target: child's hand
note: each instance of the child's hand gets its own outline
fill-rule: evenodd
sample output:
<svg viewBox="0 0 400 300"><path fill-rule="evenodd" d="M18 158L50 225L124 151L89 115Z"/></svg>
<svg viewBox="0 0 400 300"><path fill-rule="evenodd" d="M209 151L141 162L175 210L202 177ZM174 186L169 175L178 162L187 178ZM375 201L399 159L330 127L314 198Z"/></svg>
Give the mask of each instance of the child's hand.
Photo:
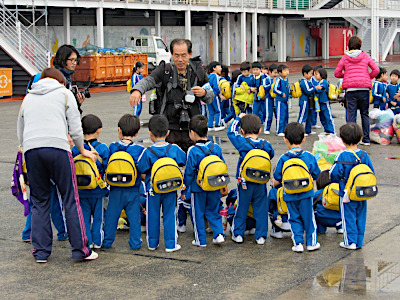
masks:
<svg viewBox="0 0 400 300"><path fill-rule="evenodd" d="M183 194L181 194L181 199L185 201L186 200L186 196Z"/></svg>
<svg viewBox="0 0 400 300"><path fill-rule="evenodd" d="M247 90L247 93L250 94L251 93L251 89Z"/></svg>
<svg viewBox="0 0 400 300"><path fill-rule="evenodd" d="M384 96L383 101L384 102L386 102L386 98Z"/></svg>
<svg viewBox="0 0 400 300"><path fill-rule="evenodd" d="M257 92L257 88L253 87L249 89L252 91L250 92Z"/></svg>
<svg viewBox="0 0 400 300"><path fill-rule="evenodd" d="M84 149L82 149L84 150L80 153L84 156L93 160L93 162L96 162L97 158L97 157L95 156L99 154L95 151L91 151Z"/></svg>
<svg viewBox="0 0 400 300"><path fill-rule="evenodd" d="M284 92L282 96L284 98L286 98L286 94Z"/></svg>
<svg viewBox="0 0 400 300"><path fill-rule="evenodd" d="M241 90L245 90L245 87L242 85L239 86L243 89Z"/></svg>
<svg viewBox="0 0 400 300"><path fill-rule="evenodd" d="M227 99L227 98L221 94L219 96L222 102L223 101Z"/></svg>
<svg viewBox="0 0 400 300"><path fill-rule="evenodd" d="M280 186L280 182L276 180L273 178L271 180L274 187L278 186L279 184Z"/></svg>
<svg viewBox="0 0 400 300"><path fill-rule="evenodd" d="M397 102L392 101L390 102L392 106L397 106Z"/></svg>
<svg viewBox="0 0 400 300"><path fill-rule="evenodd" d="M320 90L324 87L322 85L319 85L314 88Z"/></svg>
<svg viewBox="0 0 400 300"><path fill-rule="evenodd" d="M245 113L240 113L239 116L239 118L241 118L247 114Z"/></svg>

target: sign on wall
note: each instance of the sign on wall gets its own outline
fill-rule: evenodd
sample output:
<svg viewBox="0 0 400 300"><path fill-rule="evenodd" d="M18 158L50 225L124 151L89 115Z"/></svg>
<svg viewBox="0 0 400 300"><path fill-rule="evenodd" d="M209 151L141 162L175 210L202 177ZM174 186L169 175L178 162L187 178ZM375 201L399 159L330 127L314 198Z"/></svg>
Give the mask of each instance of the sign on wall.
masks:
<svg viewBox="0 0 400 300"><path fill-rule="evenodd" d="M12 96L13 93L12 88L12 69L10 68L0 68L0 97L7 96Z"/></svg>
<svg viewBox="0 0 400 300"><path fill-rule="evenodd" d="M349 28L343 27L330 27L329 30L329 55L332 56L340 55L344 55L344 50L346 52L349 39L353 36L354 32L354 30Z"/></svg>

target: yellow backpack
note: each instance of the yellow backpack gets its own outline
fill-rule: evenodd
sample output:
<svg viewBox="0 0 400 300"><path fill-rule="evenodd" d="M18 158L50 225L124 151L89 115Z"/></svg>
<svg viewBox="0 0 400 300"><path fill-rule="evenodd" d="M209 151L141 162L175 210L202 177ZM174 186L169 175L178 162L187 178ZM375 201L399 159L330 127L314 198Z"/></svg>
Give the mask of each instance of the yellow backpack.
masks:
<svg viewBox="0 0 400 300"><path fill-rule="evenodd" d="M167 157L167 154L173 145L169 144L166 149L164 156L161 156L154 151L151 147L147 148L147 149L159 158L153 165L151 170L151 174L150 181L152 185L154 192L159 193L167 193L175 191L181 189L183 185L183 178L182 173L178 165L174 159Z"/></svg>
<svg viewBox="0 0 400 300"><path fill-rule="evenodd" d="M300 83L301 81L300 80L298 81L293 84L291 94L293 98L300 98L302 95L301 86L300 88Z"/></svg>
<svg viewBox="0 0 400 300"><path fill-rule="evenodd" d="M260 148L264 147L266 142L259 143L261 144L257 148L250 140L246 138L246 140L254 149L250 150L246 155L243 160L240 166L240 177L246 180L246 181L264 184L268 182L270 178L271 166L270 157L268 153Z"/></svg>
<svg viewBox="0 0 400 300"><path fill-rule="evenodd" d="M271 84L271 88L269 92L271 97L274 98L276 98L277 94L273 92L274 87L276 82L274 82Z"/></svg>
<svg viewBox="0 0 400 300"><path fill-rule="evenodd" d="M322 204L324 208L332 210L339 211L339 184L337 183L332 183L330 184L324 188L322 198Z"/></svg>
<svg viewBox="0 0 400 300"><path fill-rule="evenodd" d="M232 94L232 91L231 86L229 81L223 78L219 80L219 88L222 94L226 99L230 99Z"/></svg>
<svg viewBox="0 0 400 300"><path fill-rule="evenodd" d="M364 150L359 158L356 153L351 150L351 152L357 157L357 162L339 161L335 163L344 164L350 164L355 165L351 170L344 189L348 190L349 195L349 199L355 201L362 201L370 199L376 196L378 192L377 181L376 177L369 166L361 162L363 156L365 154Z"/></svg>
<svg viewBox="0 0 400 300"><path fill-rule="evenodd" d="M258 96L260 100L265 100L266 92L265 94L265 89L263 85L260 85L259 89L258 87L258 92L257 96Z"/></svg>
<svg viewBox="0 0 400 300"><path fill-rule="evenodd" d="M136 182L137 176L137 171L135 163L132 157L126 150L132 143L125 147L125 149L121 149L117 142L118 151L112 154L109 160L106 170L105 175L107 183L111 186L128 187L134 186Z"/></svg>
<svg viewBox="0 0 400 300"><path fill-rule="evenodd" d="M132 88L132 83L130 78L126 83L127 87L126 85L126 90L129 94L131 92Z"/></svg>
<svg viewBox="0 0 400 300"><path fill-rule="evenodd" d="M212 151L214 147L213 143L210 148L207 148L207 152L202 146L196 145L194 146L198 148L206 155L201 161L199 167L197 178L197 182L200 187L205 191L214 191L219 190L229 184L230 180L229 176L227 172L227 167L226 163L222 161L222 159L217 156L212 154Z"/></svg>
<svg viewBox="0 0 400 300"><path fill-rule="evenodd" d="M95 189L98 185L101 188L105 188L105 184L99 172L96 162L93 162L93 160L80 154L73 158L74 160L78 189L82 190L89 189ZM99 160L101 164L103 163L102 158L98 155L96 155L97 159ZM92 145L88 143L89 146L92 151L96 151L95 150Z"/></svg>
<svg viewBox="0 0 400 300"><path fill-rule="evenodd" d="M286 202L283 199L283 187L280 187L277 192L277 206L279 214L288 214L288 210Z"/></svg>
<svg viewBox="0 0 400 300"><path fill-rule="evenodd" d="M285 193L290 194L295 194L309 191L313 189L313 179L311 175L307 166L304 161L288 153L287 154L291 158L283 164L282 173L282 180L283 186L285 190Z"/></svg>
<svg viewBox="0 0 400 300"><path fill-rule="evenodd" d="M328 96L328 97L330 100L334 100L337 99L336 86L333 84L329 83Z"/></svg>

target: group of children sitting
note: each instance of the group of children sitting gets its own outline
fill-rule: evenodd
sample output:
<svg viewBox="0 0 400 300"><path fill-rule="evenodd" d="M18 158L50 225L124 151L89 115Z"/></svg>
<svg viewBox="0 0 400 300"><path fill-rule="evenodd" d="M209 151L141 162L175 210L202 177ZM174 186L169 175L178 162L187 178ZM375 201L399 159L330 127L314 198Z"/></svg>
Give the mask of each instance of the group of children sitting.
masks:
<svg viewBox="0 0 400 300"><path fill-rule="evenodd" d="M395 96L398 92L400 87L398 82L400 77L400 71L396 69L392 70L390 74L390 82L388 82L388 73L386 69L380 66L380 70L374 81L372 92L373 102L373 107L381 110L392 109L395 115L400 113L400 100L395 99Z"/></svg>

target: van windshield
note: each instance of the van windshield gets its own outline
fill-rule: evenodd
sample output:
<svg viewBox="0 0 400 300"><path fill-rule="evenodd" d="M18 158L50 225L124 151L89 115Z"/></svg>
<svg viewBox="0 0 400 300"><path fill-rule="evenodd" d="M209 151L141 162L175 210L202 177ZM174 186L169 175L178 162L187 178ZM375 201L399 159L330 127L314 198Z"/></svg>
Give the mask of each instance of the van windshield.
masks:
<svg viewBox="0 0 400 300"><path fill-rule="evenodd" d="M157 48L160 49L166 49L167 47L161 39L156 39Z"/></svg>

